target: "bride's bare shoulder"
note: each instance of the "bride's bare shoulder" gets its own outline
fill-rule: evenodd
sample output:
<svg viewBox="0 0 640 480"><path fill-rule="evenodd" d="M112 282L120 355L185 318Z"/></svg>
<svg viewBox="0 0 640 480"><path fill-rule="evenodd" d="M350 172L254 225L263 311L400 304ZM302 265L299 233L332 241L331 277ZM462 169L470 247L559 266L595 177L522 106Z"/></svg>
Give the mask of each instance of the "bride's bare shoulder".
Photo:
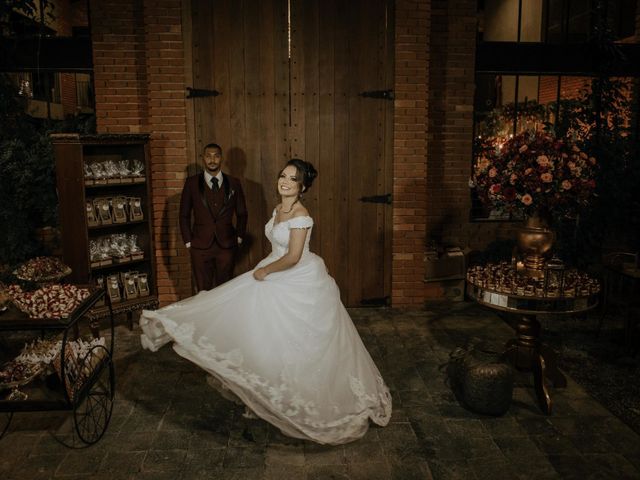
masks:
<svg viewBox="0 0 640 480"><path fill-rule="evenodd" d="M301 204L297 204L292 214L292 218L308 216L310 216L308 211L304 205Z"/></svg>

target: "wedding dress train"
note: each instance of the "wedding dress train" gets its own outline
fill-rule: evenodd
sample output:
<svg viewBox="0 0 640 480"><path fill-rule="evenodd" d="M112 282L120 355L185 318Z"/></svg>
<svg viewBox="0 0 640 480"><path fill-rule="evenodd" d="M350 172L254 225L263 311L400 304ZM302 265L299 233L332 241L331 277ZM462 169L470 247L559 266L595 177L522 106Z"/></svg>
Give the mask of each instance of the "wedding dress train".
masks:
<svg viewBox="0 0 640 480"><path fill-rule="evenodd" d="M385 426L391 417L392 404L389 392L340 299L339 290L321 258L308 250L313 220L309 217L298 217L275 224L275 211L264 230L272 245L272 252L256 268L270 263L287 253L290 228L309 228L301 260L290 269L270 274L262 281L258 281L248 272L214 289L155 311L144 310L140 321L143 346L154 351L172 340L175 352L201 367L245 403L253 413L274 425L287 435L326 444L341 444L360 438L366 433L370 419L378 425Z"/></svg>

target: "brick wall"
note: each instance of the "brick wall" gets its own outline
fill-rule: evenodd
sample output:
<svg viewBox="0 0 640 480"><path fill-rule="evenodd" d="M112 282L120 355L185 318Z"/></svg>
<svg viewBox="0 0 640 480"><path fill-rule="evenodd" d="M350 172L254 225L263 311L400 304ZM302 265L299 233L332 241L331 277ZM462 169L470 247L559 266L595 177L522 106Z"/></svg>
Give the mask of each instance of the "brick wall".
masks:
<svg viewBox="0 0 640 480"><path fill-rule="evenodd" d="M580 92L584 89L589 88L591 81L591 77L571 77L565 76L561 78L560 89L560 95L561 99L574 99L580 97ZM557 93L558 87L557 76L544 76L540 78L538 96L538 103L543 104L557 101Z"/></svg>
<svg viewBox="0 0 640 480"><path fill-rule="evenodd" d="M151 170L153 203L152 208L155 231L158 289L162 305L191 295L191 276L187 253L176 231L179 196L184 182L184 173L187 162L186 137L187 139L181 8L180 0L153 1L149 0L91 0L90 8L94 62L94 80L96 95L97 128L99 133L150 133Z"/></svg>
<svg viewBox="0 0 640 480"><path fill-rule="evenodd" d="M182 38L181 0L154 1L145 0L144 16L145 22L145 36L148 112L152 166L154 221L156 245L158 289L163 304L191 295L191 269L187 252L177 230L180 193L184 184L186 168L188 164L184 66L184 48Z"/></svg>
<svg viewBox="0 0 640 480"><path fill-rule="evenodd" d="M429 71L429 146L427 154L426 199L426 244L465 246L465 227L468 222L470 203L468 181L470 170L474 81L474 68L476 21L476 2L467 0L455 2L432 0L431 5L431 16L430 45L431 59ZM425 283L422 301L441 297L443 293L442 285L437 283Z"/></svg>
<svg viewBox="0 0 640 480"><path fill-rule="evenodd" d="M143 8L141 0L90 0L91 31L93 48L94 80L97 128L99 133L148 133L146 65L144 38Z"/></svg>
<svg viewBox="0 0 640 480"><path fill-rule="evenodd" d="M430 44L429 32L432 0L397 0L396 5L395 48L395 89L396 94L394 113L393 210L392 271L392 305L397 306L409 306L423 303L424 270L425 220L426 213L427 139Z"/></svg>

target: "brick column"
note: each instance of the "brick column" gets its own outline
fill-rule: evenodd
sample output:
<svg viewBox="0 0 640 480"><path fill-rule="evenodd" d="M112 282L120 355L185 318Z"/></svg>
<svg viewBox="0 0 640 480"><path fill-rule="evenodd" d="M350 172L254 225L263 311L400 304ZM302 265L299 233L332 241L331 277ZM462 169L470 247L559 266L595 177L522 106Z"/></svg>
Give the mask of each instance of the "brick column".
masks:
<svg viewBox="0 0 640 480"><path fill-rule="evenodd" d="M475 74L476 4L475 0L461 0L453 3L442 0L432 0L431 58L430 79L431 86L429 99L430 107L430 146L428 156L427 197L427 240L440 244L466 247L470 207L470 195L468 183L471 170L473 123L473 109Z"/></svg>
<svg viewBox="0 0 640 480"><path fill-rule="evenodd" d="M395 38L395 86L396 98L394 106L393 219L392 259L392 305L399 307L423 304L423 295L425 231L426 218L427 134L429 77L431 0L397 0L396 5Z"/></svg>
<svg viewBox="0 0 640 480"><path fill-rule="evenodd" d="M144 34L146 54L146 68L149 130L152 165L154 225L155 230L158 284L161 303L168 303L191 295L191 271L188 254L179 233L178 222L179 199L186 175L186 169L188 164L186 115L184 53L182 30L182 9L180 0L144 0Z"/></svg>
<svg viewBox="0 0 640 480"><path fill-rule="evenodd" d="M91 0L90 9L94 63L97 127L99 133L150 133L152 205L155 235L157 282L161 305L191 295L191 273L188 256L178 232L178 204L188 162L186 143L187 138L184 69L184 48L182 38L182 5L180 0L153 1L149 0Z"/></svg>
<svg viewBox="0 0 640 480"><path fill-rule="evenodd" d="M97 128L99 133L147 133L147 94L143 12L141 0L90 0L90 14L94 69L94 80Z"/></svg>

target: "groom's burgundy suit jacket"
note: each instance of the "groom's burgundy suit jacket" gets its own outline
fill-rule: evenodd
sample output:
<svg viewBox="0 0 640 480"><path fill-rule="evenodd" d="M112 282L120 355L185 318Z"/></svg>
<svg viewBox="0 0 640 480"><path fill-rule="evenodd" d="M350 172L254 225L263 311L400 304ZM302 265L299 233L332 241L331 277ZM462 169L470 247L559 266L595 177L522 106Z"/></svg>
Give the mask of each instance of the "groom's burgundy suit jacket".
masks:
<svg viewBox="0 0 640 480"><path fill-rule="evenodd" d="M237 246L237 237L244 238L246 230L248 216L245 199L241 184L237 178L224 174L222 185L217 192L213 192L205 183L204 172L187 178L181 195L179 218L181 232L184 243L191 242L191 248L204 249L211 247L215 239L222 248L231 248ZM234 228L233 219L235 213L236 223ZM191 221L193 213L193 225Z"/></svg>

